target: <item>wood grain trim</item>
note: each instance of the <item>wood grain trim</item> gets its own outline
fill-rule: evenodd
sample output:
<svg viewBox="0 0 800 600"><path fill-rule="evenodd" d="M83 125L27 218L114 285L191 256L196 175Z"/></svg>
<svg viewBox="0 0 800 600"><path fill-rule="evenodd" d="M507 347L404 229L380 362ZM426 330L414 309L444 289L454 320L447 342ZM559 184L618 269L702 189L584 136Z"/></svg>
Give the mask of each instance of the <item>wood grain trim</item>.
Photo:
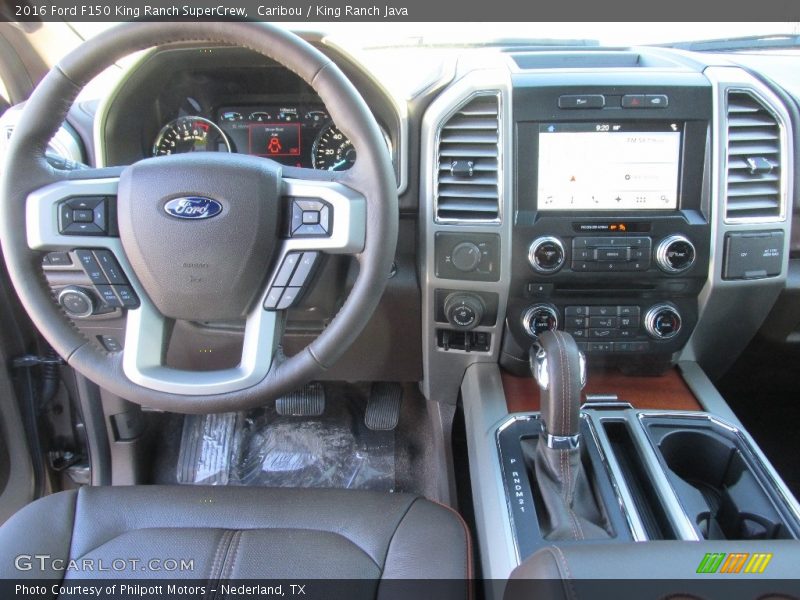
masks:
<svg viewBox="0 0 800 600"><path fill-rule="evenodd" d="M604 370L590 370L587 377L587 384L583 394L616 394L620 401L628 402L638 409L700 411L701 407L675 367L661 376L627 376L618 371ZM501 370L501 375L509 413L540 411L539 388L532 377L518 377Z"/></svg>

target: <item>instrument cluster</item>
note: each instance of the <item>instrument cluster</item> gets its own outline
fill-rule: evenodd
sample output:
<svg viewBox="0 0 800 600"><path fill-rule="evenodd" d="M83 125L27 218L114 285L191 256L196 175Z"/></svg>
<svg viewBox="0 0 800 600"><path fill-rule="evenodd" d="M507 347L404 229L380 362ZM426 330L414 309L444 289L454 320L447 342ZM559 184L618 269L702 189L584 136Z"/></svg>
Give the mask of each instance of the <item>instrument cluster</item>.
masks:
<svg viewBox="0 0 800 600"><path fill-rule="evenodd" d="M222 106L217 109L213 119L195 115L180 116L163 126L154 141L152 151L153 156L192 152L234 152L269 158L289 166L335 171L348 170L356 161L356 151L349 139L341 132L321 105L275 105L244 106L240 105Z"/></svg>

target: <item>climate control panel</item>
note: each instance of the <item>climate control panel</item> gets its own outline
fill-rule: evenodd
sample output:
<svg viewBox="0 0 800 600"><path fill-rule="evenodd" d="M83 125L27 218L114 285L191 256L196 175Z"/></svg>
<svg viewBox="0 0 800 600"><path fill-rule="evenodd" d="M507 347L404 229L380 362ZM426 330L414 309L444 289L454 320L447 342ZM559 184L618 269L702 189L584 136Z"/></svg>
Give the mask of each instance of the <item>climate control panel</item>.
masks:
<svg viewBox="0 0 800 600"><path fill-rule="evenodd" d="M649 305L607 305L581 305L573 304L559 305L543 302L524 307L519 311L519 324L526 335L534 340L545 330L559 329L570 333L582 351L593 353L640 353L673 351L673 346L669 342L683 333L684 320L680 308L674 303L665 301Z"/></svg>

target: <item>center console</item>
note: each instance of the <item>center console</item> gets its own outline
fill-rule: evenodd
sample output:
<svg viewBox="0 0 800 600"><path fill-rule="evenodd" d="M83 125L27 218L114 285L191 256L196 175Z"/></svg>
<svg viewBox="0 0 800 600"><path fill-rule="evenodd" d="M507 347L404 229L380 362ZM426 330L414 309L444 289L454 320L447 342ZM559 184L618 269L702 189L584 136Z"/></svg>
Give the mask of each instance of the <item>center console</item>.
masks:
<svg viewBox="0 0 800 600"><path fill-rule="evenodd" d="M522 352L543 330L556 328L569 332L594 363L601 361L634 370L664 368L689 339L698 317L698 296L708 276L711 233L708 176L712 96L710 84L701 78L675 75L661 78L659 84L570 85L556 80L527 87L522 80L514 93L516 140L516 216L512 246L512 278L502 365L514 369Z"/></svg>
<svg viewBox="0 0 800 600"><path fill-rule="evenodd" d="M423 301L423 391L428 398L463 406L476 526L484 577L500 580L531 563L532 555L585 556L594 565L594 547L603 557L649 555L668 548L698 565L705 552L729 552L719 544L733 541L736 551L766 556L764 548L780 548L770 563L771 574L792 572L800 530L800 506L708 378L723 371L757 331L787 278L788 210L794 163L790 117L779 95L751 74L732 66L702 65L665 50L514 51L470 65L464 60L451 82L427 110L424 121L420 207L420 267ZM530 349L552 344L551 336L572 338L588 364L589 385L565 428L553 427L552 389L531 377ZM564 379L573 395L577 386L573 359ZM667 579L695 577L694 570L677 573ZM678 562L659 556L659 566Z"/></svg>

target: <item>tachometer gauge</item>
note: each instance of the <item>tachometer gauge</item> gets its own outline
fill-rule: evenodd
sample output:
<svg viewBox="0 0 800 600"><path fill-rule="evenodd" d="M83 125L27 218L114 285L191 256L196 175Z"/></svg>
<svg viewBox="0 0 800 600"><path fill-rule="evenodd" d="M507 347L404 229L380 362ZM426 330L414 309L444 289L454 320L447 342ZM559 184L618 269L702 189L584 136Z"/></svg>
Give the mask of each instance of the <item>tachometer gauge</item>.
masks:
<svg viewBox="0 0 800 600"><path fill-rule="evenodd" d="M312 164L315 169L334 171L343 171L352 167L356 159L356 151L352 143L335 125L331 123L320 131L312 147Z"/></svg>
<svg viewBox="0 0 800 600"><path fill-rule="evenodd" d="M211 121L201 117L193 116L186 116L173 120L162 128L155 141L152 154L157 156L191 152L203 152L212 151L231 152L230 143L221 129Z"/></svg>

